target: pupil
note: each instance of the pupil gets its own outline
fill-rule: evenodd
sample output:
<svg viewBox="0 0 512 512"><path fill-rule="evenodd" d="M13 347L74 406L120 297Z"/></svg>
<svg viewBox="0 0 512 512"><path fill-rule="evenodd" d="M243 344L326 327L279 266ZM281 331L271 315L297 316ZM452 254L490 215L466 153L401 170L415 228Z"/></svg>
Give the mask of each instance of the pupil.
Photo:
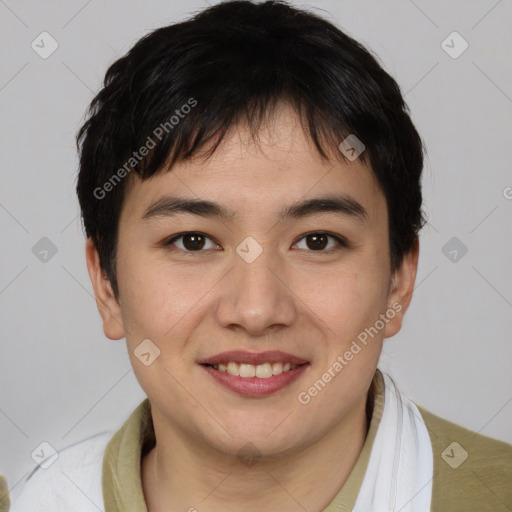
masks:
<svg viewBox="0 0 512 512"><path fill-rule="evenodd" d="M200 249L203 247L204 243L204 238L202 235L192 234L188 234L190 235L185 235L183 239L183 245L189 250L195 250Z"/></svg>
<svg viewBox="0 0 512 512"><path fill-rule="evenodd" d="M308 235L307 239L308 247L311 249L316 249L314 250L326 248L327 243L327 239L326 235L321 234L319 235ZM312 242L311 244L308 242Z"/></svg>

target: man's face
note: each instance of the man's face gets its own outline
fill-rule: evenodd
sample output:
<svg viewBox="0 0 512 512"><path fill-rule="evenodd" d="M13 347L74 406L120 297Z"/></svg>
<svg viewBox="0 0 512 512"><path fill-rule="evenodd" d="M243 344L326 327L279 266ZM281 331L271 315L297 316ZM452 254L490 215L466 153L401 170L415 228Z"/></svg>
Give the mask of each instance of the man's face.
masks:
<svg viewBox="0 0 512 512"><path fill-rule="evenodd" d="M310 445L354 416L361 417L384 338L399 330L401 318L390 274L387 203L371 171L359 161L323 163L303 132L294 111L284 107L260 133L259 144L253 144L245 128L239 126L222 143L210 159L182 163L143 182L136 177L127 191L120 219L117 258L117 270L120 298L118 311L111 311L121 328L110 319L104 324L107 337L126 337L131 361L139 382L151 401L155 421L165 428L227 453L235 453L250 441L263 453L277 453ZM231 218L168 210L161 201L172 197L194 201L208 201L234 214ZM281 212L302 202L329 197L343 199L340 211L310 208L282 218ZM161 352L151 364L146 366L134 355L138 345L148 338ZM393 319L381 320L393 308Z"/></svg>

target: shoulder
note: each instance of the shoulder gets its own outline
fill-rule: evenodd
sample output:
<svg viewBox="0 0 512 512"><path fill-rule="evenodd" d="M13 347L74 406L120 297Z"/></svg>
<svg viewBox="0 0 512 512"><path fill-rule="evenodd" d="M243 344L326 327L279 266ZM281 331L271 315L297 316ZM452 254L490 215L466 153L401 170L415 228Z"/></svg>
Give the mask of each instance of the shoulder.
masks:
<svg viewBox="0 0 512 512"><path fill-rule="evenodd" d="M454 512L471 510L486 511L510 510L512 503L512 445L479 434L437 416L417 405L432 441L434 468L432 500L432 512L447 510Z"/></svg>
<svg viewBox="0 0 512 512"><path fill-rule="evenodd" d="M48 511L65 510L69 512L83 512L103 510L102 485L102 465L105 449L113 433L102 433L63 449L58 454L42 460L36 468L28 475L18 496L12 498L11 512Z"/></svg>

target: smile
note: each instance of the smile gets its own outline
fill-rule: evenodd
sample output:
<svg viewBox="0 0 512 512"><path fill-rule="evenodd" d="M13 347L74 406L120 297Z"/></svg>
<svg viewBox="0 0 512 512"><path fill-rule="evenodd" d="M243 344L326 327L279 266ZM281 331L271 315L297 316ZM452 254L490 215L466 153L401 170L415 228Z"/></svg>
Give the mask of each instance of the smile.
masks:
<svg viewBox="0 0 512 512"><path fill-rule="evenodd" d="M239 363L231 361L231 362L225 364L209 365L216 370L226 373L233 376L239 376L243 378L247 378L256 377L261 379L265 379L297 368L299 365L295 364L278 362L276 363L265 363L257 365Z"/></svg>
<svg viewBox="0 0 512 512"><path fill-rule="evenodd" d="M278 351L270 351L258 353L243 351L232 351L222 353L210 358L198 362L215 381L236 394L251 397L262 397L270 395L286 387L296 380L309 367L309 362L298 357Z"/></svg>

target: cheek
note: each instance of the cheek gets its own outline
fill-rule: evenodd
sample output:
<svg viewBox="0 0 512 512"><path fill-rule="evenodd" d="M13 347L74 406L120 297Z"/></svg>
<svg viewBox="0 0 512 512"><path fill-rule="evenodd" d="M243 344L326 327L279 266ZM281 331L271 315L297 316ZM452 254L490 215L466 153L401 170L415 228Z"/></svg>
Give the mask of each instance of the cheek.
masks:
<svg viewBox="0 0 512 512"><path fill-rule="evenodd" d="M119 266L118 278L123 284L120 290L122 299L121 308L124 323L127 328L126 338L129 355L136 378L144 392L158 402L165 403L170 407L181 407L179 398L168 390L176 390L177 383L183 380L184 369L180 363L194 316L194 306L199 298L193 291L197 289L179 272L171 273L157 264L147 261L141 262L137 255L132 255Z"/></svg>
<svg viewBox="0 0 512 512"><path fill-rule="evenodd" d="M119 258L118 273L123 318L131 334L138 337L142 336L157 339L163 339L178 321L192 311L208 283L206 279L199 280L181 271L179 267L173 267L160 260L133 252L123 258Z"/></svg>
<svg viewBox="0 0 512 512"><path fill-rule="evenodd" d="M387 292L388 284L386 279L373 266L373 270L367 271L362 269L358 271L348 272L339 272L336 276L326 277L321 287L316 286L310 299L316 313L332 331L330 337L337 336L340 344L345 343L347 334L353 336L373 324L386 307Z"/></svg>

